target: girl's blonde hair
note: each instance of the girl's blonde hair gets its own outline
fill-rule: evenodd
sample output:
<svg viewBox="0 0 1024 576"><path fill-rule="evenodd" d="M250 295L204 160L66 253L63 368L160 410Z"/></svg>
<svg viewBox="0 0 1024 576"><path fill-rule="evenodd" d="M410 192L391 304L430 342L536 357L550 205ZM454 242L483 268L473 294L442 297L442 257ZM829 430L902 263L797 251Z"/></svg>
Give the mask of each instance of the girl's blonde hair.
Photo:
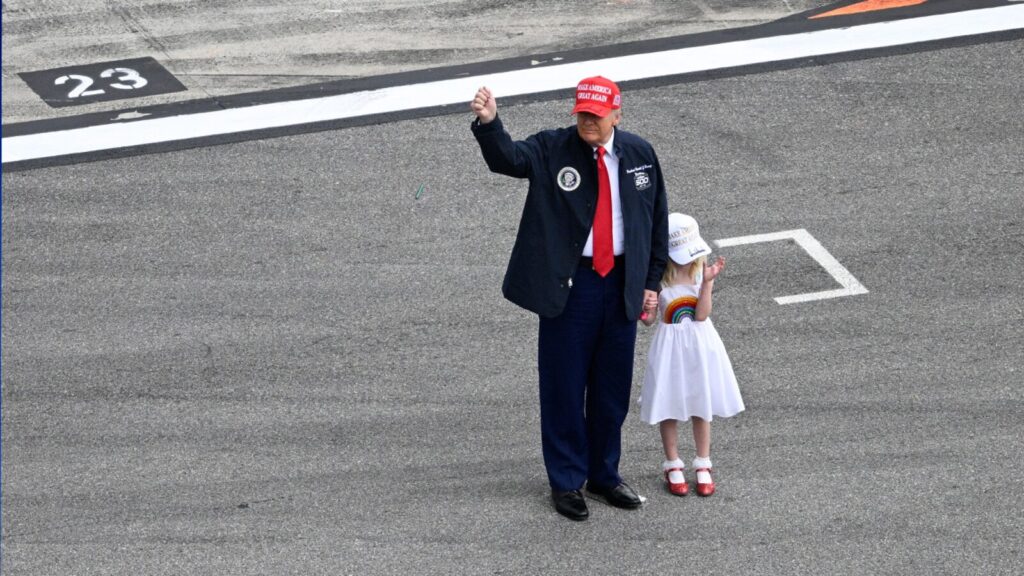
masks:
<svg viewBox="0 0 1024 576"><path fill-rule="evenodd" d="M696 283L698 277L703 270L703 266L707 259L706 255L700 257L686 265L679 265L670 259L664 271L661 283L663 287L673 285L681 282L681 278L684 274L688 276L690 284Z"/></svg>

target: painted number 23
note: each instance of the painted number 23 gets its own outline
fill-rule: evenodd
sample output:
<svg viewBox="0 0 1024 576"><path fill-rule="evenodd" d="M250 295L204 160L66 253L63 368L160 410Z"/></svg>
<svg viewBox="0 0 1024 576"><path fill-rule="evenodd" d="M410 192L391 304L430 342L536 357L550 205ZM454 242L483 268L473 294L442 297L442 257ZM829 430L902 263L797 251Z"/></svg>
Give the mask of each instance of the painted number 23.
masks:
<svg viewBox="0 0 1024 576"><path fill-rule="evenodd" d="M100 78L109 79L113 77L114 81L109 83L109 87L121 90L130 90L139 89L147 85L148 81L134 69L118 67L107 69L100 73ZM78 83L68 94L68 98L76 98L104 94L105 90L100 88L89 89L95 81L90 77L76 74L61 76L54 81L55 85L63 85L71 80Z"/></svg>

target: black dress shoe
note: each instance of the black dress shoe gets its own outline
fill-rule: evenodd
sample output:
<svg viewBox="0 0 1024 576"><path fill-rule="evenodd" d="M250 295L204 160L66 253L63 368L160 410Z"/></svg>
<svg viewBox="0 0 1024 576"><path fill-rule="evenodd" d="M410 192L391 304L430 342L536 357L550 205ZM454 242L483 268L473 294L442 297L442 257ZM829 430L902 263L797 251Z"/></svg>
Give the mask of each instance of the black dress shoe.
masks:
<svg viewBox="0 0 1024 576"><path fill-rule="evenodd" d="M575 521L582 521L588 519L589 513L584 497L579 490L573 490L564 492L552 491L552 498L556 511L560 514Z"/></svg>
<svg viewBox="0 0 1024 576"><path fill-rule="evenodd" d="M587 492L597 497L612 506L624 509L638 509L642 504L641 499L626 483L622 482L616 486L609 488L596 485L588 482L587 487Z"/></svg>

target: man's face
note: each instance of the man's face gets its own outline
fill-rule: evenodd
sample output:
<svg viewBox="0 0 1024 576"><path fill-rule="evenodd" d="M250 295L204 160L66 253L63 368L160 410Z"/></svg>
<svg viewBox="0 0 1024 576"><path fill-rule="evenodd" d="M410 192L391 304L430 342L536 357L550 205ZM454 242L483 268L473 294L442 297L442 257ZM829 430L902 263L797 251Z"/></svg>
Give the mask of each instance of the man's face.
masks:
<svg viewBox="0 0 1024 576"><path fill-rule="evenodd" d="M595 147L604 145L612 135L614 128L619 122L621 118L621 110L613 110L606 117L602 118L594 114L587 112L581 112L577 113L577 128L579 136L590 145Z"/></svg>

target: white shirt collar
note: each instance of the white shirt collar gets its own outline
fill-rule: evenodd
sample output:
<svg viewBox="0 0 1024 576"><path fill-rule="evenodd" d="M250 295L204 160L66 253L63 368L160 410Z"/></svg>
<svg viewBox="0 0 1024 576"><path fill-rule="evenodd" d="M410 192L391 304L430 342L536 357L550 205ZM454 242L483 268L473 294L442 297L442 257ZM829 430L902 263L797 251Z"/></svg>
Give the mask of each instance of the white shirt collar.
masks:
<svg viewBox="0 0 1024 576"><path fill-rule="evenodd" d="M612 155L614 148L613 149L616 129L613 128L613 131L607 142L602 146L605 150L607 154ZM592 147L592 148L596 156L597 147Z"/></svg>

